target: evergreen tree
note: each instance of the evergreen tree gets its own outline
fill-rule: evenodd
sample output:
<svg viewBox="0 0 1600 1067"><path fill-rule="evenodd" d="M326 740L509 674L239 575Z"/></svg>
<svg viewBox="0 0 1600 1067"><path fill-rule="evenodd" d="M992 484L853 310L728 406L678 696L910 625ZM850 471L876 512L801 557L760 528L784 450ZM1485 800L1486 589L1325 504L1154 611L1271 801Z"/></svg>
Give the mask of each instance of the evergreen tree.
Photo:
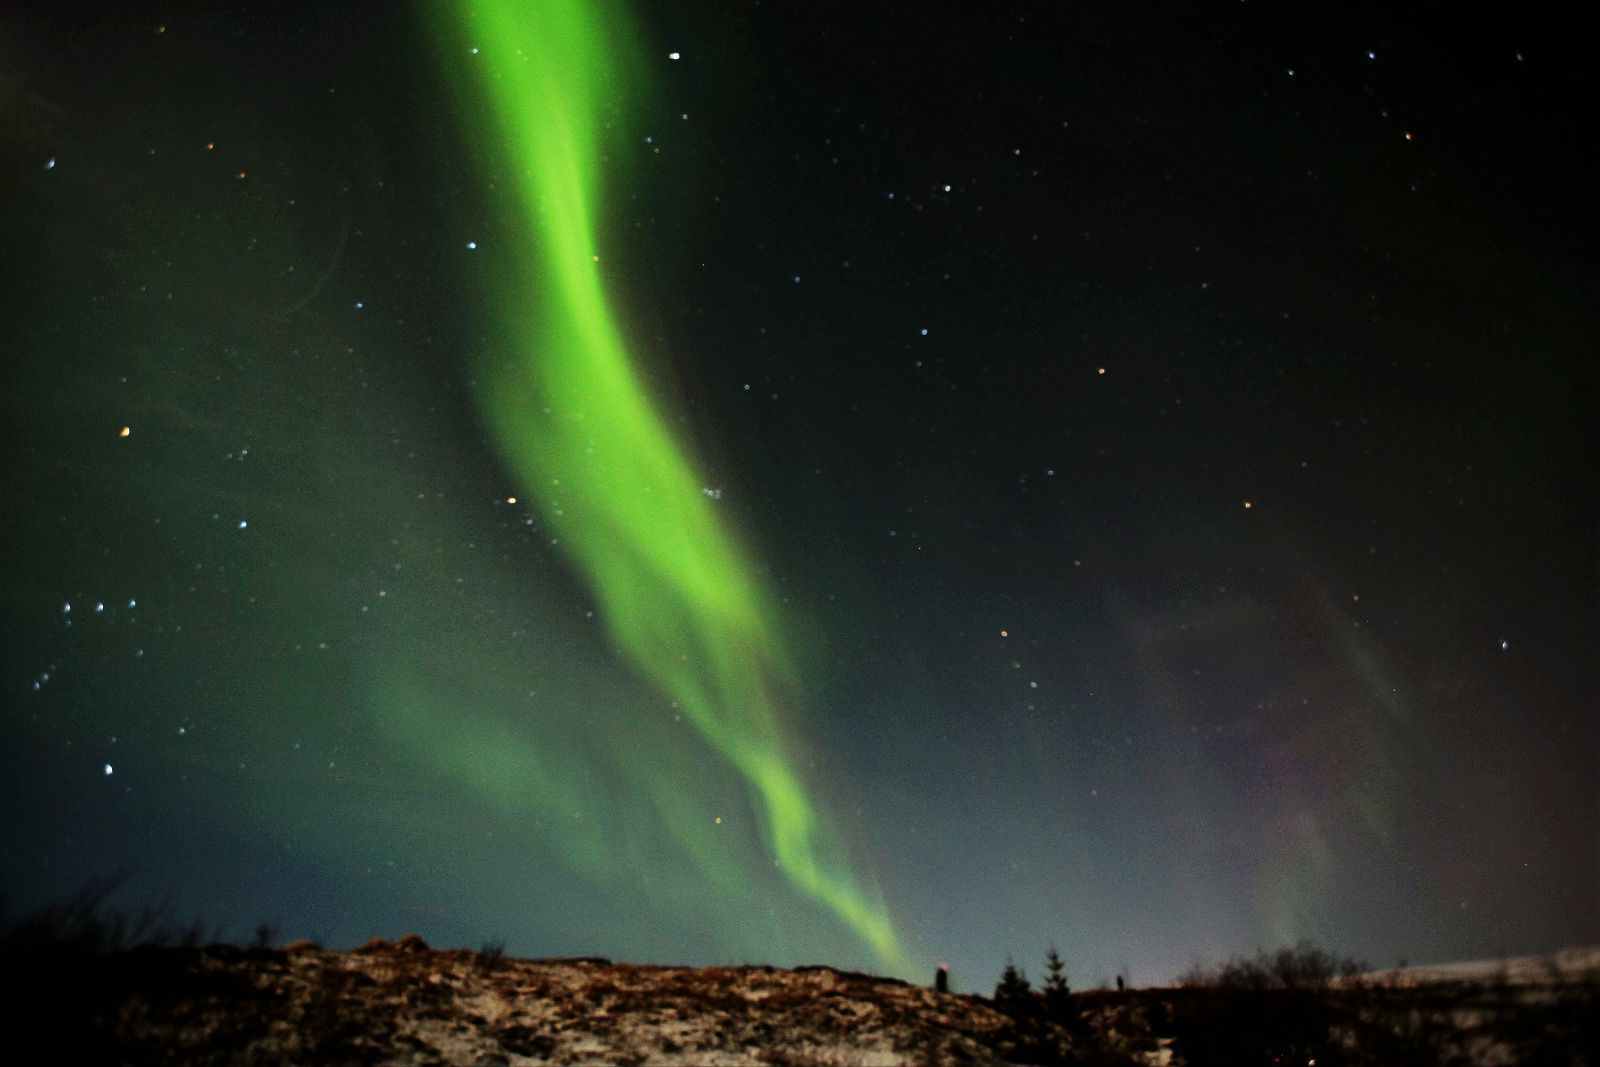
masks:
<svg viewBox="0 0 1600 1067"><path fill-rule="evenodd" d="M998 1002L1006 1002L1013 1003L1022 1001L1030 994L1031 986L1024 972L1015 966L1014 962L1008 957L1007 963L995 990L994 999Z"/></svg>
<svg viewBox="0 0 1600 1067"><path fill-rule="evenodd" d="M1064 971L1064 964L1056 947L1052 945L1047 951L1046 964L1048 973L1043 986L1047 998L1058 999L1065 996L1069 991L1069 987Z"/></svg>

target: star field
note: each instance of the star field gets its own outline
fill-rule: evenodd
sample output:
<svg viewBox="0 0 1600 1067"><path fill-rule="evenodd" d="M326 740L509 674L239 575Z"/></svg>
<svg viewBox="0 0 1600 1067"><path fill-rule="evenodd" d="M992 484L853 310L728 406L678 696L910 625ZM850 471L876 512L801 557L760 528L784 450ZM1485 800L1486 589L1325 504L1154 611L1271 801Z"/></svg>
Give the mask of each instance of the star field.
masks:
<svg viewBox="0 0 1600 1067"><path fill-rule="evenodd" d="M546 55L545 111L494 89L540 50L413 4L255 5L200 16L138 4L103 13L25 9L4 14L4 418L4 896L27 908L124 867L130 904L162 898L241 937L262 921L339 946L416 930L430 942L656 962L826 962L926 979L940 960L966 990L1058 944L1074 982L1169 979L1192 961L1308 937L1381 965L1537 952L1600 940L1596 722L1597 554L1593 167L1582 151L1575 58L1560 25L1529 8L1481 25L1444 25L1374 6L1313 13L1259 3L842 11L670 1ZM593 136L568 158L554 148L579 113ZM596 399L597 367L621 367L611 399Z"/></svg>

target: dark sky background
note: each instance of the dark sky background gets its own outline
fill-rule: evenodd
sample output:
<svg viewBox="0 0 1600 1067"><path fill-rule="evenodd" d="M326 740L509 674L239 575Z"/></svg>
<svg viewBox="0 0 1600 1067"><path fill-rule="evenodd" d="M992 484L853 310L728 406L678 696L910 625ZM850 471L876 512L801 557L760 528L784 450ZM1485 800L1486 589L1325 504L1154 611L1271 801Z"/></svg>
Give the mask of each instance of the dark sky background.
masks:
<svg viewBox="0 0 1600 1067"><path fill-rule="evenodd" d="M796 636L801 699L787 711L811 793L889 914L919 977L948 961L959 989L988 989L1008 954L1031 970L1054 942L1074 982L1167 980L1191 962L1307 938L1378 964L1472 958L1600 942L1595 212L1577 43L1570 28L1526 4L1474 23L1366 5L1182 4L823 5L669 0L637 12L647 67L618 107L636 155L616 160L602 202L614 301L652 384ZM589 589L487 439L472 362L501 340L475 294L493 283L508 216L476 167L494 127L456 94L418 6L373 4L11 5L0 15L0 239L4 467L0 874L13 910L64 897L93 877L127 867L126 904L162 898L243 937L261 920L338 946L415 929L431 942L638 961L875 964L851 930L777 879L744 786L610 645ZM707 828L694 857L663 826L680 817Z"/></svg>

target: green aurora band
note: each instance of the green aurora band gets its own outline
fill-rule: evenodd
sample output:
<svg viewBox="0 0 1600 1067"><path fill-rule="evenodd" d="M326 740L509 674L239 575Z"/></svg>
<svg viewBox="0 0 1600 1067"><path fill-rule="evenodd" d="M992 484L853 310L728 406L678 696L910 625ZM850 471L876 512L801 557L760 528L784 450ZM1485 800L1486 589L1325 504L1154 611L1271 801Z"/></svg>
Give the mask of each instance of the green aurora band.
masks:
<svg viewBox="0 0 1600 1067"><path fill-rule="evenodd" d="M785 748L780 707L796 681L782 642L770 624L769 600L631 362L604 289L595 216L606 144L613 136L605 115L631 71L641 67L619 5L577 0L471 0L447 5L452 64L469 63L476 101L486 95L498 132L496 172L513 175L518 244L496 313L505 332L479 371L485 416L502 452L594 589L614 643L644 676L674 699L708 744L742 776L763 816L766 842L787 882L847 924L892 972L909 973L907 959L882 902L862 890Z"/></svg>

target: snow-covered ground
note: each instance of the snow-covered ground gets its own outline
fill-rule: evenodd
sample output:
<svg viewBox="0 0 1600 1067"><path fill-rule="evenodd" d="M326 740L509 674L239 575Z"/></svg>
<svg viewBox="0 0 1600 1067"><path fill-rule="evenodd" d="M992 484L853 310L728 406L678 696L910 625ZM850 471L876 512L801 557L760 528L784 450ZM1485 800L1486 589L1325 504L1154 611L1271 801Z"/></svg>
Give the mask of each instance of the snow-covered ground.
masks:
<svg viewBox="0 0 1600 1067"><path fill-rule="evenodd" d="M1466 983L1528 985L1600 981L1600 946L1566 949L1552 954L1438 964L1369 972L1359 976L1362 981L1398 985L1416 985L1438 983Z"/></svg>

